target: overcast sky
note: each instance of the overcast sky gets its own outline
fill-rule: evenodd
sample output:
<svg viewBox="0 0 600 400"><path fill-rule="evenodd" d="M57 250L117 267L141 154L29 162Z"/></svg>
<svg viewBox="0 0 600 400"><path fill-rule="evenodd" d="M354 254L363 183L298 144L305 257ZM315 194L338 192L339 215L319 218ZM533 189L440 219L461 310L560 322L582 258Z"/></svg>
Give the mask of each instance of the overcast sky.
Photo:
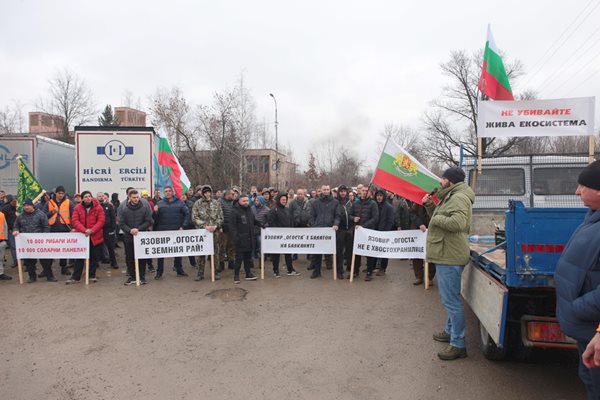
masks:
<svg viewBox="0 0 600 400"><path fill-rule="evenodd" d="M209 104L214 92L233 87L241 73L256 102L258 119L273 123L274 105L269 93L274 93L279 103L279 141L292 147L299 162L306 165L307 152L325 138L337 138L357 152L372 166L378 160L378 135L386 123L406 124L418 128L423 114L448 80L440 72L439 64L447 60L452 50L476 51L485 45L487 23L491 23L497 46L511 59L520 59L529 74L512 84L515 94L527 88L537 90L540 98L594 96L600 89L600 4L597 0L574 0L563 2L505 0L501 1L304 1L122 1L11 0L2 2L0 32L0 108L19 100L25 112L33 110L35 101L46 93L48 80L57 69L66 67L84 79L93 92L99 109L106 104L121 105L127 90L147 104L147 98L159 87L179 86L191 104Z"/></svg>

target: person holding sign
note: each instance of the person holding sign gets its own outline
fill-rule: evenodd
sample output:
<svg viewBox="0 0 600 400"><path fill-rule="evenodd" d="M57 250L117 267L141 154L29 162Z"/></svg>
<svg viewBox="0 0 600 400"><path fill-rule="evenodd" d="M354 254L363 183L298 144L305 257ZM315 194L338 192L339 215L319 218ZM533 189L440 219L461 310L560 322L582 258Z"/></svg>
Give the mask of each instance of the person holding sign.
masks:
<svg viewBox="0 0 600 400"><path fill-rule="evenodd" d="M385 190L379 189L375 193L375 198L378 209L379 218L376 230L379 231L394 231L394 210L392 205L387 200L387 194ZM372 273L379 259L380 262L380 268L378 273L377 271L377 276L381 276L385 275L389 259L387 258L371 258L370 262L367 263L367 274L364 280L368 281L372 279Z"/></svg>
<svg viewBox="0 0 600 400"><path fill-rule="evenodd" d="M165 186L163 190L165 198L161 199L154 207L156 218L156 231L183 230L190 218L188 209L184 202L177 198L174 194L173 188L169 186ZM184 277L189 276L183 270L181 257L174 257L174 267L178 277ZM160 280L164 271L164 258L158 258L155 279Z"/></svg>
<svg viewBox="0 0 600 400"><path fill-rule="evenodd" d="M410 217L410 224L409 228L414 230L418 229L426 233L429 222L429 218L426 209L421 205L417 203L413 203L410 208L409 219ZM424 278L424 259L411 259L415 279L412 284L416 286L423 284ZM431 285L436 273L436 267L434 263L429 263L428 276L430 285Z"/></svg>
<svg viewBox="0 0 600 400"><path fill-rule="evenodd" d="M472 208L475 198L474 191L464 182L465 174L460 167L451 167L444 172L441 179L441 189L437 193L439 204L434 203L431 195L427 194L423 197L422 202L431 218L429 223L426 252L426 262L435 263L437 268L437 279L441 300L448 315L445 329L441 332L433 335L433 339L440 342L450 343L445 349L438 353L438 357L443 360L451 360L467 357L465 345L465 325L464 310L461 298L461 276L465 265L469 262L470 252L468 240L468 235L472 218Z"/></svg>
<svg viewBox="0 0 600 400"><path fill-rule="evenodd" d="M102 248L104 241L103 228L105 221L105 215L104 210L97 200L93 198L90 191L82 191L82 202L75 207L73 214L73 231L83 233L90 239L89 256L90 267L89 274L89 279L92 283L97 281L96 274L97 265L102 255ZM67 284L72 284L80 282L81 277L84 266L84 259L76 259L74 265L73 273L70 279L64 282Z"/></svg>
<svg viewBox="0 0 600 400"><path fill-rule="evenodd" d="M277 196L276 201L276 206L271 210L269 212L267 216L267 225L270 227L290 228L294 226L294 222L292 212L290 208L286 207L288 200L287 194L285 192ZM284 256L286 264L288 276L298 276L301 274L294 270L292 262L292 254L285 254ZM280 278L279 268L280 254L272 254L271 257L273 266L274 278Z"/></svg>
<svg viewBox="0 0 600 400"><path fill-rule="evenodd" d="M338 208L339 202L331 197L331 190L329 185L322 185L321 189L321 193L319 197L315 199L311 205L311 217L310 226L315 227L333 227L336 232L340 223L340 216ZM321 267L323 255L321 254L313 254L311 262L313 269L313 271L310 278L313 279L321 277ZM332 264L331 255L326 255L326 262Z"/></svg>
<svg viewBox="0 0 600 400"><path fill-rule="evenodd" d="M194 224L197 229L205 229L209 232L213 233L214 253L213 257L219 254L219 250L218 246L220 239L219 235L223 232L222 227L224 220L222 208L218 201L212 198L212 188L208 185L201 186L201 198L194 203L192 210L192 219ZM206 261L206 256L202 255L197 258L198 272L195 281L200 281L204 279L204 273ZM215 280L221 279L220 270L216 270Z"/></svg>
<svg viewBox="0 0 600 400"><path fill-rule="evenodd" d="M23 213L16 218L12 235L16 237L20 233L50 233L50 226L47 218L44 212L35 208L31 199L26 197L23 204ZM36 271L36 259L24 259L23 261L29 276L26 283L31 283L36 282L37 278ZM44 275L49 282L57 282L57 279L53 275L51 265L46 264L42 264Z"/></svg>
<svg viewBox="0 0 600 400"><path fill-rule="evenodd" d="M352 213L353 202L348 195L349 191L347 186L342 185L338 187L338 198L339 206L338 213L340 216L340 223L338 231L336 233L336 255L338 279L344 279L344 260L347 266L347 270L349 273L353 251L354 223L354 219Z"/></svg>
<svg viewBox="0 0 600 400"><path fill-rule="evenodd" d="M355 227L362 226L363 228L375 230L376 229L379 217L379 211L376 202L368 195L369 191L368 187L361 186L358 193L359 197L354 204L352 213L354 217ZM356 265L354 278L358 277L361 265L361 256L357 255L356 258ZM367 267L372 263L377 261L371 257L367 257ZM371 280L371 274L367 268L367 275L365 278L366 282Z"/></svg>
<svg viewBox="0 0 600 400"><path fill-rule="evenodd" d="M65 195L65 190L63 186L57 186L55 190L55 197L46 203L43 210L47 216L51 231L52 232L70 232L72 228L71 223L72 214L75 206L75 202L68 199ZM70 275L67 266L67 259L61 258L59 261L62 275ZM44 267L44 271L51 270L53 259L44 259L40 261ZM46 272L42 272L43 277Z"/></svg>
<svg viewBox="0 0 600 400"><path fill-rule="evenodd" d="M246 280L255 280L258 278L253 275L250 268L252 260L252 252L254 248L255 236L255 226L257 223L249 206L249 198L246 196L241 196L232 208L229 225L230 234L235 248L234 283L240 283L240 269L243 260Z"/></svg>
<svg viewBox="0 0 600 400"><path fill-rule="evenodd" d="M123 238L128 276L125 285L130 285L136 282L135 277L135 259L133 237L137 235L140 231L145 231L152 227L153 223L152 215L152 211L148 205L144 205L141 201L139 193L136 189L131 189L128 193L127 201L121 206L118 217L119 221L119 226L124 235ZM139 270L141 283L146 284L145 274L146 270L146 259L139 259Z"/></svg>

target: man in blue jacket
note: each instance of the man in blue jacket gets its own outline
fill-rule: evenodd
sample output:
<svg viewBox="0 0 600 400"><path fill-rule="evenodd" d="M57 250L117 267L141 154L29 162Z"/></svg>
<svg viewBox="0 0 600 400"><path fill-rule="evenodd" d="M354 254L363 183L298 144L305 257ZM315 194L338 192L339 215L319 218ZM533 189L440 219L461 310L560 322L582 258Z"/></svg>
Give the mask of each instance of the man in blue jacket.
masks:
<svg viewBox="0 0 600 400"><path fill-rule="evenodd" d="M165 186L164 191L165 197L154 206L154 210L156 214L156 221L157 231L162 231L183 230L189 223L190 216L188 208L185 203L176 197L171 186ZM182 277L189 276L184 271L182 267L182 257L174 257L174 267L178 276ZM156 280L161 279L164 271L164 258L158 258L158 265L155 277Z"/></svg>
<svg viewBox="0 0 600 400"><path fill-rule="evenodd" d="M575 192L589 210L583 222L575 231L566 246L557 264L555 275L557 302L557 314L562 330L577 341L579 351L581 356L590 341L598 331L597 327L600 320L600 161L595 161L582 170L578 178L578 186ZM600 399L600 369L591 369L587 366L597 366L580 361L579 375L586 387L589 399Z"/></svg>

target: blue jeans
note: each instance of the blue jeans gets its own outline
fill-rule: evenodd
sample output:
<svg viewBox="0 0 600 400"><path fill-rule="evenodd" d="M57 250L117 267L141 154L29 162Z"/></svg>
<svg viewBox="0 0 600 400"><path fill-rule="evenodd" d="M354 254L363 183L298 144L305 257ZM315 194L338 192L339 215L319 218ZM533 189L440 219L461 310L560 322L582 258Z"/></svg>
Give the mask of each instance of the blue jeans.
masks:
<svg viewBox="0 0 600 400"><path fill-rule="evenodd" d="M450 334L450 345L460 348L465 348L465 325L464 310L460 294L461 286L461 276L465 266L436 264L438 287L442 303L448 315L445 332Z"/></svg>

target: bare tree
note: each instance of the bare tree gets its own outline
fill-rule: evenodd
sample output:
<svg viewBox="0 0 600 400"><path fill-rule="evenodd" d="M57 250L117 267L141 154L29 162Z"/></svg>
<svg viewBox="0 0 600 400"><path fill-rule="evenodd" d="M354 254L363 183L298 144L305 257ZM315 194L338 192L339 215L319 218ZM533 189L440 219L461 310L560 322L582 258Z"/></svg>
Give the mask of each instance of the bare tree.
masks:
<svg viewBox="0 0 600 400"><path fill-rule="evenodd" d="M56 72L54 76L48 81L48 97L38 101L37 105L41 111L53 115L60 116L64 122L62 134L60 139L66 142L72 142L69 132L73 126L87 123L95 118L98 113L95 106L92 93L83 80L75 74L67 69L63 69Z"/></svg>
<svg viewBox="0 0 600 400"><path fill-rule="evenodd" d="M443 73L450 78L450 83L443 89L441 97L431 102L433 110L426 112L424 116L424 123L428 136L428 143L424 151L429 157L443 162L457 164L458 149L462 144L465 153L473 156L477 155L477 125L478 105L477 101L480 96L480 92L477 85L482 61L482 51L469 55L464 51L453 51L450 56L450 60L440 65ZM524 138L487 138L483 143L483 155L500 155L508 152L517 144L525 140ZM515 61L506 64L507 75L512 82L524 73L524 68L520 61ZM525 94L531 96L532 92Z"/></svg>
<svg viewBox="0 0 600 400"><path fill-rule="evenodd" d="M380 134L381 139L379 149L381 152L386 142L389 138L402 147L413 156L422 161L424 157L424 151L422 138L422 134L415 129L407 125L397 125L393 123L387 123L384 127Z"/></svg>
<svg viewBox="0 0 600 400"><path fill-rule="evenodd" d="M2 109L0 109L0 134L4 134L25 133L25 121L22 110L22 105L18 102L14 102L11 106L6 106Z"/></svg>

